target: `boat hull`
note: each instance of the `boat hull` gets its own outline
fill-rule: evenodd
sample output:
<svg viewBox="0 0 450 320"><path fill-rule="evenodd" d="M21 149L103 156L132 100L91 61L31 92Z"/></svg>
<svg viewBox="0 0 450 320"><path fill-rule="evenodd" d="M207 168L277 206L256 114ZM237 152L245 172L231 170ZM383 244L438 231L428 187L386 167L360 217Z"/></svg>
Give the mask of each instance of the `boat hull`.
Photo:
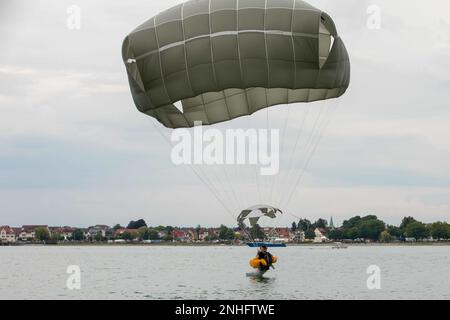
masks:
<svg viewBox="0 0 450 320"><path fill-rule="evenodd" d="M264 246L269 247L286 247L286 244L284 243L279 243L261 242L255 242L251 243L247 243L248 246L253 248L258 247Z"/></svg>

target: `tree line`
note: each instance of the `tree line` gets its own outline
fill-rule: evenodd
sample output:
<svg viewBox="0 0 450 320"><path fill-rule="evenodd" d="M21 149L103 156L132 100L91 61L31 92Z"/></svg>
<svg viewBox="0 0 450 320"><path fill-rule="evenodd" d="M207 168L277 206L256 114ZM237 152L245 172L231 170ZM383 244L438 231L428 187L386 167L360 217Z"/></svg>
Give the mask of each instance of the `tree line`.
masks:
<svg viewBox="0 0 450 320"><path fill-rule="evenodd" d="M374 215L369 215L365 216L356 216L344 221L340 227L336 228L330 228L326 220L320 219L313 223L306 219L301 219L298 223L294 222L292 224L293 231L304 231L306 239L313 239L315 235L313 231L317 228L321 228L325 230L329 239L334 240L356 240L361 239L384 242L389 242L397 240L402 241L408 240L408 238L414 239L420 241L431 237L435 240L446 240L450 239L450 225L446 222L439 221L427 224L417 220L411 216L403 218L401 224L397 226L387 224Z"/></svg>
<svg viewBox="0 0 450 320"><path fill-rule="evenodd" d="M410 217L403 218L401 224L397 226L387 224L374 215L356 216L344 221L339 228L330 227L326 219L319 219L313 223L307 219L301 219L297 222L292 222L291 231L295 233L304 232L305 239L314 240L316 227L324 231L330 240L356 240L360 239L383 242L404 241L410 238L420 241L431 237L435 240L450 240L450 225L446 222L435 222L427 224ZM82 229L75 229L68 241L105 241L111 239L122 239L127 241L135 239L142 240L174 241L173 232L177 228L170 226L163 226L149 227L144 219L130 222L126 228L118 224L113 227L105 237L99 233L87 239ZM260 239L264 239L268 237L258 224L250 228L240 224L237 228L230 228L222 224L216 233L209 234L203 239L207 241L224 241ZM37 228L35 232L37 241L60 241L64 240L61 235L54 233L50 234L46 228ZM202 229L199 224L193 231L198 240ZM115 232L120 229L128 229L119 236L115 237Z"/></svg>

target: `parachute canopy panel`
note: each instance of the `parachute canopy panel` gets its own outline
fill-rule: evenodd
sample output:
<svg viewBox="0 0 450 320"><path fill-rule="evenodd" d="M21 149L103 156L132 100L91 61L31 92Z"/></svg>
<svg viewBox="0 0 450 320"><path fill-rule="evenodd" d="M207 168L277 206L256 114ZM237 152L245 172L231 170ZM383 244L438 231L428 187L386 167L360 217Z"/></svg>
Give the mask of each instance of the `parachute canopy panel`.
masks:
<svg viewBox="0 0 450 320"><path fill-rule="evenodd" d="M249 225L252 227L258 224L259 220L263 217L267 217L271 219L277 218L279 214L283 214L281 210L267 205L257 205L244 210L238 215L237 221L239 225L245 224L246 220L248 220Z"/></svg>
<svg viewBox="0 0 450 320"><path fill-rule="evenodd" d="M280 104L317 101L339 97L347 90L350 79L350 61L345 47L338 35L333 21L327 14L301 0L191 0L167 10L148 20L129 34L123 42L122 55L127 70L131 91L135 104L140 111L155 118L168 128L191 127L195 121L201 121L205 124L213 124L252 114L261 109ZM177 108L174 104L180 101L183 106Z"/></svg>

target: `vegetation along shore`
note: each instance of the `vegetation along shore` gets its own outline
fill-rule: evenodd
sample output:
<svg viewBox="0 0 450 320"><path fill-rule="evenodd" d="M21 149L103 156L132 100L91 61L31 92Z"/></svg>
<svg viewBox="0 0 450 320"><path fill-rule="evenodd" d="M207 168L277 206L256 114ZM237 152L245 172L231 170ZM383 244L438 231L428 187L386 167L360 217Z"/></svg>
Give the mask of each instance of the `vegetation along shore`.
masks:
<svg viewBox="0 0 450 320"><path fill-rule="evenodd" d="M0 244L5 245L148 245L233 245L240 245L250 241L273 241L289 243L293 245L321 245L338 241L353 245L397 245L401 244L412 245L424 245L447 244L450 238L450 225L446 222L423 223L412 217L404 217L400 225L396 226L387 224L374 215L356 216L344 221L341 226L336 226L331 217L330 220L322 219L312 222L307 219L300 219L294 222L288 227L264 227L257 225L251 228L246 226L228 227L224 225L217 227L203 227L199 225L195 227L149 226L144 220L130 221L126 227L119 224L112 227L105 225L97 225L86 228L82 228L66 226L62 227L55 227L44 225L25 225L21 227L0 226Z"/></svg>

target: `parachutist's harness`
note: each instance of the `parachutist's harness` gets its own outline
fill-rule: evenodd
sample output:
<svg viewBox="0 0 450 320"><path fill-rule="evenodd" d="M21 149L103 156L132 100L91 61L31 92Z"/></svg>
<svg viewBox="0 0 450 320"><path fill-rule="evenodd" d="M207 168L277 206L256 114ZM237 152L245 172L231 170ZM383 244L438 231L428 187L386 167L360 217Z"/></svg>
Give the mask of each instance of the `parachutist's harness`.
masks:
<svg viewBox="0 0 450 320"><path fill-rule="evenodd" d="M271 267L274 268L272 263L273 261L272 254L271 254L268 252L258 252L258 257L259 259L263 259L267 262L267 266L259 266L259 270L262 271L268 271Z"/></svg>

